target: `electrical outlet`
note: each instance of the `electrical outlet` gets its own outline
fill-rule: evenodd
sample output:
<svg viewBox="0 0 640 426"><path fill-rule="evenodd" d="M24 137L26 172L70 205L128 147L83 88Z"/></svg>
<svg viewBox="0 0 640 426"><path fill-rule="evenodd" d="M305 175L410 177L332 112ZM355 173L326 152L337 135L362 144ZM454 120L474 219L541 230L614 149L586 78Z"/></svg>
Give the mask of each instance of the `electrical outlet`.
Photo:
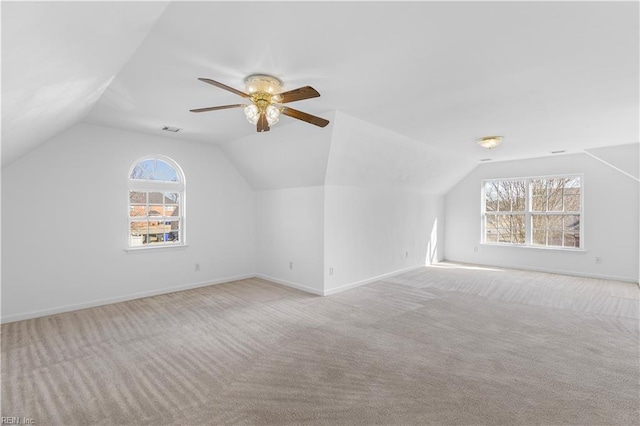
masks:
<svg viewBox="0 0 640 426"><path fill-rule="evenodd" d="M478 251L478 247L476 246L474 246L474 252L477 252Z"/></svg>
<svg viewBox="0 0 640 426"><path fill-rule="evenodd" d="M329 275L332 276L334 275L334 269L335 268L331 267L329 269Z"/></svg>
<svg viewBox="0 0 640 426"><path fill-rule="evenodd" d="M595 259L595 263L597 264L601 264L602 262L602 258L600 257L596 257Z"/></svg>
<svg viewBox="0 0 640 426"><path fill-rule="evenodd" d="M194 266L194 271L200 271L200 267L199 263L196 263Z"/></svg>
<svg viewBox="0 0 640 426"><path fill-rule="evenodd" d="M405 252L405 257L408 258L408 251Z"/></svg>
<svg viewBox="0 0 640 426"><path fill-rule="evenodd" d="M293 262L290 262L289 265L289 269L293 269Z"/></svg>

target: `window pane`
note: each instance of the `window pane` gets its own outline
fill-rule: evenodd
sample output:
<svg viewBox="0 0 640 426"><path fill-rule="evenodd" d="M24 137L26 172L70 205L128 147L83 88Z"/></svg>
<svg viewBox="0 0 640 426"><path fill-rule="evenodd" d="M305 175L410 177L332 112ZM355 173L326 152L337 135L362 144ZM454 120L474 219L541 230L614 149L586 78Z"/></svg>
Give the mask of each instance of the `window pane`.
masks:
<svg viewBox="0 0 640 426"><path fill-rule="evenodd" d="M578 194L581 187L581 182L580 177L573 177L571 178L565 178L565 192L569 190L569 191L573 190L577 191ZM576 193L574 192L569 192L572 193Z"/></svg>
<svg viewBox="0 0 640 426"><path fill-rule="evenodd" d="M498 230L498 242L509 243L511 242L511 237L510 230L507 228L502 228Z"/></svg>
<svg viewBox="0 0 640 426"><path fill-rule="evenodd" d="M171 182L179 182L178 173L171 165L164 161L157 159L147 159L136 164L131 173L130 178L137 180L147 180Z"/></svg>
<svg viewBox="0 0 640 426"><path fill-rule="evenodd" d="M163 214L163 206L161 205L150 205L149 208L148 213L149 217L153 217L162 216Z"/></svg>
<svg viewBox="0 0 640 426"><path fill-rule="evenodd" d="M564 179L547 179L547 211L563 211L562 207L563 195L564 183Z"/></svg>
<svg viewBox="0 0 640 426"><path fill-rule="evenodd" d="M149 204L163 204L164 195L160 192L150 192L149 195Z"/></svg>
<svg viewBox="0 0 640 426"><path fill-rule="evenodd" d="M153 179L155 180L171 182L177 182L179 181L177 173L175 169L167 163L160 160L156 160L156 168L153 175Z"/></svg>
<svg viewBox="0 0 640 426"><path fill-rule="evenodd" d="M496 228L497 226L497 218L495 214L487 214L485 217L485 227L488 228Z"/></svg>
<svg viewBox="0 0 640 426"><path fill-rule="evenodd" d="M532 220L533 228L536 229L545 229L547 225L546 224L546 216L544 215L532 215Z"/></svg>
<svg viewBox="0 0 640 426"><path fill-rule="evenodd" d="M498 188L498 211L511 211L511 198L508 186L507 187L508 182L500 182Z"/></svg>
<svg viewBox="0 0 640 426"><path fill-rule="evenodd" d="M538 230L533 229L533 244L536 245L546 245L546 232L544 229Z"/></svg>
<svg viewBox="0 0 640 426"><path fill-rule="evenodd" d="M134 168L131 173L130 178L133 179L143 180L147 180L152 173L154 164L153 160L144 160L146 161L139 162Z"/></svg>
<svg viewBox="0 0 640 426"><path fill-rule="evenodd" d="M526 235L525 226L525 215L513 215L512 220L513 233L512 231L513 242L518 243L525 243L525 233Z"/></svg>
<svg viewBox="0 0 640 426"><path fill-rule="evenodd" d="M548 198L547 211L552 212L559 212L563 211L562 203L563 201L562 193L558 191L551 192Z"/></svg>
<svg viewBox="0 0 640 426"><path fill-rule="evenodd" d="M512 191L513 196L512 209L514 211L522 212L525 211L526 192L525 191L525 181L514 181Z"/></svg>
<svg viewBox="0 0 640 426"><path fill-rule="evenodd" d="M497 218L497 222L498 228L503 229L510 229L511 225L511 215L498 215Z"/></svg>
<svg viewBox="0 0 640 426"><path fill-rule="evenodd" d="M564 228L566 232L568 230L573 231L579 231L580 229L580 216L578 215L568 215L564 216Z"/></svg>
<svg viewBox="0 0 640 426"><path fill-rule="evenodd" d="M130 222L130 246L137 246L145 244L146 242L148 227L147 221L137 221L133 222Z"/></svg>
<svg viewBox="0 0 640 426"><path fill-rule="evenodd" d="M146 206L142 205L131 205L130 208L130 217L137 217L146 216Z"/></svg>
<svg viewBox="0 0 640 426"><path fill-rule="evenodd" d="M565 193L564 198L564 211L569 212L578 212L581 210L580 207L580 195L566 195Z"/></svg>
<svg viewBox="0 0 640 426"><path fill-rule="evenodd" d="M564 246L567 247L579 247L579 233L569 233L565 232L564 235Z"/></svg>
<svg viewBox="0 0 640 426"><path fill-rule="evenodd" d="M497 242L497 218L495 214L487 214L485 217L485 242Z"/></svg>
<svg viewBox="0 0 640 426"><path fill-rule="evenodd" d="M146 204L146 199L147 193L145 192L134 191L130 191L130 203L133 204Z"/></svg>
<svg viewBox="0 0 640 426"><path fill-rule="evenodd" d="M547 216L547 228L551 230L562 230L563 228L563 216L561 215L551 215Z"/></svg>
<svg viewBox="0 0 640 426"><path fill-rule="evenodd" d="M181 233L177 230L176 230L165 234L165 242L172 243L176 243L180 241L179 234Z"/></svg>
<svg viewBox="0 0 640 426"><path fill-rule="evenodd" d="M532 211L542 212L546 211L546 196L533 196L532 199Z"/></svg>
<svg viewBox="0 0 640 426"><path fill-rule="evenodd" d="M179 215L179 207L176 205L168 205L170 206L165 205L164 208L164 216L169 217L178 217Z"/></svg>
<svg viewBox="0 0 640 426"><path fill-rule="evenodd" d="M532 197L541 197L546 198L546 181L544 180L537 180L537 179L531 181L531 185Z"/></svg>
<svg viewBox="0 0 640 426"><path fill-rule="evenodd" d="M561 231L548 231L548 241L547 245L552 246L562 246L563 244L563 232Z"/></svg>
<svg viewBox="0 0 640 426"><path fill-rule="evenodd" d="M180 193L169 192L164 193L165 199L165 204L178 204L180 199L179 197Z"/></svg>
<svg viewBox="0 0 640 426"><path fill-rule="evenodd" d="M486 182L485 185L485 211L497 211L498 187L498 183L494 182Z"/></svg>

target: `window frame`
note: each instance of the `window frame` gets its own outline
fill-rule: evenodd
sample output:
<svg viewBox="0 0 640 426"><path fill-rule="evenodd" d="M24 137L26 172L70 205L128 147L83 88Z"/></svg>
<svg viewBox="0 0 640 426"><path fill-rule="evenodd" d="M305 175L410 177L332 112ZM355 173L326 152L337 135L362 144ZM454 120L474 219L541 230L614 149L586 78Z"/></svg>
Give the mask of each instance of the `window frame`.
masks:
<svg viewBox="0 0 640 426"><path fill-rule="evenodd" d="M584 189L585 185L584 174L580 173L571 173L569 174L557 174L537 176L516 177L502 178L489 178L481 180L481 203L480 219L481 223L480 232L480 244L485 245L507 247L520 247L547 250L576 251L586 251L586 247L584 235L584 219L585 215L584 196ZM525 181L525 239L524 243L501 242L499 241L495 242L486 240L486 184L493 182L504 182L507 181ZM578 178L580 182L580 212L556 212L547 210L540 212L536 212L532 211L532 181L539 180L564 179L567 178ZM548 245L539 245L533 244L533 215L578 215L580 219L579 240L580 238L579 247L575 247ZM521 214L518 212L506 212L502 214ZM494 214L501 214L497 210Z"/></svg>
<svg viewBox="0 0 640 426"><path fill-rule="evenodd" d="M184 172L178 163L171 158L163 155L155 154L142 157L133 162L129 169L127 177L128 183L126 194L127 198L126 225L126 236L127 240L126 247L126 251L151 250L187 247L186 238L186 184ZM152 244L131 245L131 223L137 221L130 215L132 205L130 195L131 191L136 191L149 193L153 192L166 193L171 192L179 194L178 207L179 214L176 222L178 222L179 240L176 244L167 242ZM132 179L131 175L133 171L138 164L148 160L160 160L170 165L176 172L180 182L159 181L136 179ZM147 197L146 206L160 203L151 203ZM148 220L148 212L144 219ZM164 208L165 203L163 198L162 204Z"/></svg>

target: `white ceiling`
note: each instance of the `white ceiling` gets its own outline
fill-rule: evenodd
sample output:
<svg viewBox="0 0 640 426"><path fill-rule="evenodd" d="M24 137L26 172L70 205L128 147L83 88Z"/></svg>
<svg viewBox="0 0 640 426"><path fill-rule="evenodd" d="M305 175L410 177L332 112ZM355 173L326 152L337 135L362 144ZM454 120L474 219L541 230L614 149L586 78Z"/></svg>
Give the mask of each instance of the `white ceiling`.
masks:
<svg viewBox="0 0 640 426"><path fill-rule="evenodd" d="M273 157L285 154L293 175L295 159L303 164L326 164L328 148L319 133L332 131L282 118L269 134L257 135L239 109L196 114L188 112L191 108L240 103L240 97L198 81L198 77L211 78L242 90L245 76L258 72L274 74L285 82L285 90L311 84L323 96L290 105L295 108L331 119L327 111L337 111L443 152L454 153L465 162L488 158L502 160L544 156L555 150L574 151L639 142L639 10L637 2L319 2L249 3L193 2L153 3L2 3L3 163L8 163L77 120L158 135L164 124L184 129L173 137L218 144L249 180L262 181L270 172L260 152ZM490 152L479 148L473 140L491 133L506 136L504 144ZM308 131L309 143L319 139L319 147L292 152L292 145ZM317 180L318 168L298 182ZM430 181L424 175L416 181Z"/></svg>

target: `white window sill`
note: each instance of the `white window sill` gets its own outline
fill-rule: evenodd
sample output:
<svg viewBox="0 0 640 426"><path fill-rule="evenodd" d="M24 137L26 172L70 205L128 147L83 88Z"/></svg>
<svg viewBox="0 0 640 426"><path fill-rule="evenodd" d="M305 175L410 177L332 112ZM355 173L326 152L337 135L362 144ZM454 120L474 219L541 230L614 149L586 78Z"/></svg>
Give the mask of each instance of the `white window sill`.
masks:
<svg viewBox="0 0 640 426"><path fill-rule="evenodd" d="M505 247L514 248L529 249L538 250L553 251L568 252L587 253L587 250L583 248L576 248L545 246L537 246L518 244L519 245L513 244L489 243L480 243L481 246L498 247Z"/></svg>
<svg viewBox="0 0 640 426"><path fill-rule="evenodd" d="M125 248L124 250L129 253L139 252L143 252L159 250L183 249L189 246L185 244L177 244L175 245L161 245L145 246L133 247Z"/></svg>

